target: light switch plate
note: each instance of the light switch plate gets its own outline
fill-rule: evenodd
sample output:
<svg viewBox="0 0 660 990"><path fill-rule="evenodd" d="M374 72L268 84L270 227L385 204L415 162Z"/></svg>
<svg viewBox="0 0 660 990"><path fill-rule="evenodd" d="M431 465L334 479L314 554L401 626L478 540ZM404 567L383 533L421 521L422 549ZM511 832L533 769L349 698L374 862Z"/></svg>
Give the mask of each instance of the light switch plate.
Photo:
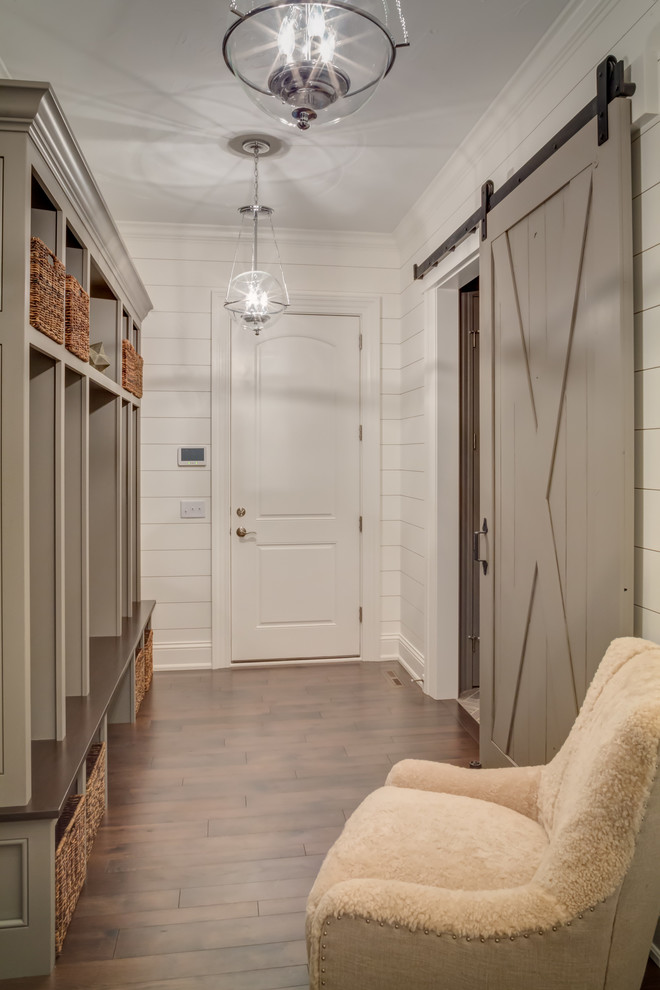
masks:
<svg viewBox="0 0 660 990"><path fill-rule="evenodd" d="M181 518L206 518L206 508L204 500L180 500L180 514Z"/></svg>

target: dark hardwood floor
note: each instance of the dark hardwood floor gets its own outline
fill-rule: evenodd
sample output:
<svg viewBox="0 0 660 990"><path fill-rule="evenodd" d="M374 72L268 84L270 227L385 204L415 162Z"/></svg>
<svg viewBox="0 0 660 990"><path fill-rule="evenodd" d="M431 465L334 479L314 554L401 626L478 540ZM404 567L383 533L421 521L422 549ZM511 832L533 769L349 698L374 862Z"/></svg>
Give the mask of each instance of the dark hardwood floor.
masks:
<svg viewBox="0 0 660 990"><path fill-rule="evenodd" d="M88 879L55 971L48 977L1 982L1 990L120 990L302 990L308 986L304 939L304 908L307 894L326 851L339 833L347 816L370 790L382 785L391 764L404 757L437 759L464 765L477 756L477 746L456 703L430 701L395 662L156 674L135 726L112 726L109 739L110 805L90 859ZM644 990L660 989L660 969L650 966Z"/></svg>

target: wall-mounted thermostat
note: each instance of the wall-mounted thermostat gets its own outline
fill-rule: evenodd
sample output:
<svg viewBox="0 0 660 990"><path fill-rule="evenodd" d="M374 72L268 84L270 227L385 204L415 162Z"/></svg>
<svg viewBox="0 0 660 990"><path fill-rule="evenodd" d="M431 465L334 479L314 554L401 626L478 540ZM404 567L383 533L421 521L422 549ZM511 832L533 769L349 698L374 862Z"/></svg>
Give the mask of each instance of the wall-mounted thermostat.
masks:
<svg viewBox="0 0 660 990"><path fill-rule="evenodd" d="M206 446L194 447L180 447L178 450L178 466L206 466Z"/></svg>

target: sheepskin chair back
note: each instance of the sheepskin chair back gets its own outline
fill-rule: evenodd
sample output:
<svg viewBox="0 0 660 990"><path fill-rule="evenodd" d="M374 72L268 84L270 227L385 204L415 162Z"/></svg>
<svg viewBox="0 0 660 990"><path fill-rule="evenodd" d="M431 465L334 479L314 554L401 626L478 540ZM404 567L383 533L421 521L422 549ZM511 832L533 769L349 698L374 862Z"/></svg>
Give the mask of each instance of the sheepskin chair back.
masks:
<svg viewBox="0 0 660 990"><path fill-rule="evenodd" d="M570 913L577 913L611 895L621 882L632 860L636 841L657 771L660 736L660 647L641 639L623 638L612 642L594 677L578 717L562 749L541 772L538 797L538 819L548 833L549 845L534 880L553 893Z"/></svg>

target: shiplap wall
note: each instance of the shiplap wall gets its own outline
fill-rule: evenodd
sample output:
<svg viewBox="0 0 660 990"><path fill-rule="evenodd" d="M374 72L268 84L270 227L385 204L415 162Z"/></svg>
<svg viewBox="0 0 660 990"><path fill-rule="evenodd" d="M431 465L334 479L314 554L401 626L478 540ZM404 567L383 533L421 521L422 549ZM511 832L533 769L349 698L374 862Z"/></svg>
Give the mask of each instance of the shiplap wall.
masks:
<svg viewBox="0 0 660 990"><path fill-rule="evenodd" d="M210 468L177 468L176 455L180 444L211 444L211 290L224 290L230 271L237 234L210 228L123 223L121 230L155 306L142 329L142 349L145 359L142 437L142 596L158 601L154 615L155 659L158 666L208 666L211 661L211 510ZM381 615L384 652L397 656L400 613L401 557L401 485L399 469L401 441L399 260L392 238L375 235L326 235L277 231L289 292L379 296L382 301L381 342L382 368L382 582ZM208 512L205 520L180 520L179 502L183 498L204 499Z"/></svg>
<svg viewBox="0 0 660 990"><path fill-rule="evenodd" d="M635 526L635 544L636 632L645 637L660 643L660 120L649 123L633 143L633 221L635 264L636 473Z"/></svg>
<svg viewBox="0 0 660 990"><path fill-rule="evenodd" d="M593 96L596 65L611 51L626 62L639 89L633 101L633 118L639 125L634 143L636 364L637 376L636 631L660 640L660 402L660 281L656 274L660 260L660 130L658 119L657 55L660 39L660 13L654 0L584 0L569 7L396 230L396 248L388 238L280 236L291 290L382 294L382 653L401 657L416 674L433 665L441 670L439 685L456 683L456 658L450 650L426 657L426 627L434 609L426 594L428 502L426 498L425 398L424 285L412 281L412 267L441 242L479 204L481 183L491 177L498 186ZM160 664L207 663L209 658L210 548L208 523L181 523L177 516L180 497L208 497L208 471L194 479L172 465L178 443L209 442L209 388L210 289L225 286L233 247L232 237L205 229L127 224L121 228L156 306L143 328L146 361L143 442L144 595L157 597L156 625ZM457 581L455 561L445 561L439 584L446 587ZM307 264L313 241L316 264Z"/></svg>
<svg viewBox="0 0 660 990"><path fill-rule="evenodd" d="M418 487L432 451L425 451L424 388L425 353L421 342L425 317L424 283L413 282L412 270L479 206L481 184L490 177L498 187L595 95L595 68L611 52L627 64L638 87L633 103L633 119L638 124L633 148L635 211L635 295L637 351L637 515L636 632L660 641L660 343L660 158L658 54L660 47L660 5L653 0L586 0L569 6L395 231L402 259L401 334L401 619L402 647L412 646L427 671L434 666L440 697L452 696L457 681L455 651L441 649L446 630L437 630L438 656L426 656L425 621L433 621L433 602L426 601L424 520L433 507L424 504L423 489ZM438 588L454 588L459 577L455 559L439 561ZM441 360L443 343L441 329L438 351Z"/></svg>

